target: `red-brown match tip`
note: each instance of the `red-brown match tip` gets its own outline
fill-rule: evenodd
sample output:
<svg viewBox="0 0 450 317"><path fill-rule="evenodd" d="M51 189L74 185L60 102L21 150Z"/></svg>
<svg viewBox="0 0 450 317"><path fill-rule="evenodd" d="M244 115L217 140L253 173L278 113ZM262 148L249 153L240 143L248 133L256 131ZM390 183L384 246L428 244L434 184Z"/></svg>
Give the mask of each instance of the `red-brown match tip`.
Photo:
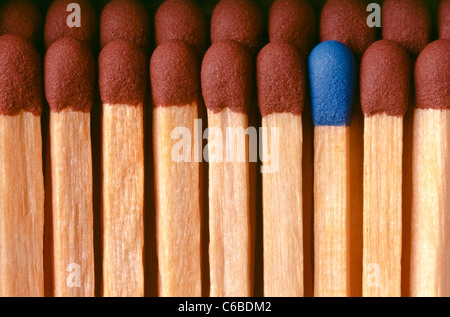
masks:
<svg viewBox="0 0 450 317"><path fill-rule="evenodd" d="M189 0L167 0L161 4L156 13L155 20L155 37L156 45L158 45L165 41L172 40L182 40L194 47L200 55L203 55L206 47L206 23L205 18L199 6L195 3Z"/></svg>
<svg viewBox="0 0 450 317"><path fill-rule="evenodd" d="M430 43L421 53L416 61L415 74L416 107L424 109L450 109L450 40L441 39Z"/></svg>
<svg viewBox="0 0 450 317"><path fill-rule="evenodd" d="M362 110L365 116L369 116L380 113L385 113L391 116L404 116L407 110L410 95L411 77L411 62L408 52L399 44L395 42L387 40L380 40L371 45L366 51L361 62L361 102Z"/></svg>
<svg viewBox="0 0 450 317"><path fill-rule="evenodd" d="M97 15L91 3L86 0L56 0L51 5L48 10L45 23L44 32L45 47L47 48L57 40L63 37L73 37L87 44L92 48L94 44L94 39L96 35L97 25ZM79 19L78 21L76 12L79 12L74 7L74 5L78 5L80 10ZM81 27L71 25L80 20Z"/></svg>
<svg viewBox="0 0 450 317"><path fill-rule="evenodd" d="M152 94L155 107L160 106L171 106L176 105L180 106L185 105L197 100L200 92L200 69L197 55L193 48L181 40L171 40L163 43L157 47L152 56L150 64L150 71Z"/></svg>
<svg viewBox="0 0 450 317"><path fill-rule="evenodd" d="M42 83L41 64L39 54L33 45L22 37L17 35L4 35L0 37L0 115L13 115L19 113L22 109L36 115L40 115L42 110Z"/></svg>
<svg viewBox="0 0 450 317"><path fill-rule="evenodd" d="M431 19L429 10L424 1L418 0L384 0L382 7L382 31L383 39L391 40L399 43L407 49L413 56L417 56L428 43L429 42L431 26Z"/></svg>
<svg viewBox="0 0 450 317"><path fill-rule="evenodd" d="M442 0L439 7L439 16L438 20L439 28L439 37L442 39L446 39L450 40L450 0Z"/></svg>
<svg viewBox="0 0 450 317"><path fill-rule="evenodd" d="M304 104L306 88L306 68L302 56L294 46L284 42L273 42L266 45L259 53L257 59L257 75L258 101L261 114L263 117L269 114L286 112L298 115L301 115Z"/></svg>
<svg viewBox="0 0 450 317"><path fill-rule="evenodd" d="M38 43L39 36L41 32L42 22L41 12L33 2L26 0L12 0L3 5L0 10L0 35L7 34L12 34L19 35L23 37L34 44Z"/></svg>
<svg viewBox="0 0 450 317"><path fill-rule="evenodd" d="M275 0L270 8L268 25L269 33L269 39L271 42L280 41L285 41L295 46L299 49L300 53L306 56L309 54L313 45L316 29L316 14L311 4L304 0Z"/></svg>
<svg viewBox="0 0 450 317"><path fill-rule="evenodd" d="M149 46L149 39L150 25L148 13L141 3L134 0L113 0L107 4L102 11L100 19L100 43L102 48L111 41L119 39L131 41L139 46L146 51Z"/></svg>
<svg viewBox="0 0 450 317"><path fill-rule="evenodd" d="M338 41L346 45L356 56L361 57L364 52L376 39L376 28L372 28L367 25L367 19L368 15L367 8L367 3L363 0L328 0L323 7L320 20L320 36L322 42L330 40Z"/></svg>
<svg viewBox="0 0 450 317"><path fill-rule="evenodd" d="M46 53L44 66L45 70L45 92L47 100L52 111L58 112L68 107L76 111L89 112L92 107L94 96L95 64L93 56L88 46L81 42L73 38L66 37L58 40L50 46Z"/></svg>
<svg viewBox="0 0 450 317"><path fill-rule="evenodd" d="M202 91L205 102L207 108L215 113L220 112L223 108L228 108L236 112L246 113L250 105L252 96L252 71L253 73L252 57L248 50L238 43L231 40L225 40L213 44L207 51L204 57L201 70L201 81Z"/></svg>
<svg viewBox="0 0 450 317"><path fill-rule="evenodd" d="M261 11L257 4L251 0L221 0L214 9L211 20L211 41L213 44L222 40L235 40L245 47L249 49L252 54L256 55L261 45L263 30L263 19Z"/></svg>
<svg viewBox="0 0 450 317"><path fill-rule="evenodd" d="M102 50L99 57L99 86L101 98L103 103L114 104L123 104L136 106L143 102L146 90L148 65L146 56L143 50L135 44L124 40L115 40L108 43Z"/></svg>

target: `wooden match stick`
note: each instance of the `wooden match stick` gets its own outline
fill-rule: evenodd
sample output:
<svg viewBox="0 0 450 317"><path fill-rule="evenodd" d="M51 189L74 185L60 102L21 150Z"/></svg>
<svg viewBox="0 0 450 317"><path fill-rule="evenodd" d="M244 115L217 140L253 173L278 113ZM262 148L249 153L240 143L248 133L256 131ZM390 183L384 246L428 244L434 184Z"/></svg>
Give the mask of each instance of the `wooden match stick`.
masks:
<svg viewBox="0 0 450 317"><path fill-rule="evenodd" d="M257 4L252 0L221 0L215 7L211 19L211 41L213 44L219 41L226 40L232 40L236 41L248 49L255 56L259 51L263 34L263 16Z"/></svg>
<svg viewBox="0 0 450 317"><path fill-rule="evenodd" d="M257 79L259 107L262 115L262 128L267 130L263 134L262 146L263 178L263 223L264 245L264 296L273 297L279 297L283 296L296 297L304 295L303 260L303 228L302 213L303 209L302 188L302 112L306 89L306 72L302 57L295 47L283 42L275 42L267 45L258 53L257 66Z"/></svg>
<svg viewBox="0 0 450 317"><path fill-rule="evenodd" d="M364 234L363 271L363 296L399 297L401 293L402 218L402 161L403 139L403 118L408 108L411 79L411 62L407 51L402 46L392 41L383 40L373 43L364 54L361 65L361 104L364 115Z"/></svg>
<svg viewBox="0 0 450 317"><path fill-rule="evenodd" d="M362 296L363 232L363 151L364 117L359 104L359 99L357 96L350 128L350 163L352 168L350 170L350 190L351 194L350 211L350 246L351 296ZM341 42L350 48L355 57L360 61L365 51L376 39L376 28L370 27L367 23L368 14L367 9L367 2L364 0L328 0L324 5L321 13L320 24L320 33L321 41L332 40Z"/></svg>
<svg viewBox="0 0 450 317"><path fill-rule="evenodd" d="M141 3L135 0L112 0L102 9L100 20L100 44L102 48L111 41L114 40L120 39L132 42L139 46L145 51L147 51L149 47L150 25L149 17L145 9Z"/></svg>
<svg viewBox="0 0 450 317"><path fill-rule="evenodd" d="M248 142L245 132L248 123L247 110L251 102L252 88L252 59L250 54L246 49L236 42L231 40L224 40L212 45L206 53L202 63L201 78L203 95L207 109L208 119L209 201L210 247L209 246L211 296L251 296L252 292L251 267L251 245L250 220Z"/></svg>
<svg viewBox="0 0 450 317"><path fill-rule="evenodd" d="M450 40L450 1L448 0L443 0L440 2L439 9L438 17L439 37L441 39L445 39Z"/></svg>
<svg viewBox="0 0 450 317"><path fill-rule="evenodd" d="M77 39L93 48L95 39L97 34L97 15L90 1L84 0L55 0L50 6L47 13L44 30L44 36L45 48L47 49L57 40L63 37L72 37ZM67 7L72 4L77 4L80 8L80 15L75 19L75 14L71 22L80 24L69 25L68 22L69 15L75 13L72 11L67 11L72 7Z"/></svg>
<svg viewBox="0 0 450 317"><path fill-rule="evenodd" d="M205 51L206 35L206 21L203 12L197 4L191 0L166 0L159 6L155 16L155 41L157 46L162 43L169 40L181 40L188 44L192 45L202 57Z"/></svg>
<svg viewBox="0 0 450 317"><path fill-rule="evenodd" d="M41 128L42 94L42 78L39 54L32 44L21 37L16 35L2 35L0 39L0 159L0 200L1 204L0 213L0 287L0 296L5 297L44 296L43 246L44 214L44 195Z"/></svg>
<svg viewBox="0 0 450 317"><path fill-rule="evenodd" d="M202 153L201 133L198 129L198 102L200 94L200 67L196 51L182 41L172 40L159 45L152 55L150 66L151 81L154 106L153 115L153 130L155 173L157 246L159 273L159 296L201 296L201 215L200 172Z"/></svg>
<svg viewBox="0 0 450 317"><path fill-rule="evenodd" d="M397 42L407 49L415 58L429 42L431 26L431 20L430 13L425 1L419 0L385 0L382 5L382 33L383 39L391 40Z"/></svg>
<svg viewBox="0 0 450 317"><path fill-rule="evenodd" d="M147 72L147 60L144 52L135 44L122 40L114 40L106 45L102 50L99 57L99 84L101 97L103 104L102 133L102 190L103 194L102 203L103 253L103 296L144 296L144 267L143 258L144 230L143 226L144 180L143 119L143 102L146 88Z"/></svg>
<svg viewBox="0 0 450 317"><path fill-rule="evenodd" d="M311 53L309 59L309 75L311 87L312 109L314 126L314 223L315 285L314 292L315 296L350 296L350 206L350 126L355 95L356 73L355 60L351 52L344 44L334 41L327 41L318 45Z"/></svg>
<svg viewBox="0 0 450 317"><path fill-rule="evenodd" d="M419 56L416 63L415 74L416 107L414 118L413 153L413 187L411 248L411 296L441 296L446 297L450 296L450 237L448 231L450 227L450 152L450 40L437 40L426 47Z"/></svg>
<svg viewBox="0 0 450 317"><path fill-rule="evenodd" d="M53 233L53 263L54 295L58 297L65 296L94 296L95 287L94 282L93 217L92 184L92 162L90 128L90 111L92 107L94 96L95 63L90 48L75 39L66 37L54 42L47 51L45 59L45 89L47 100L51 109L50 116L51 174Z"/></svg>
<svg viewBox="0 0 450 317"><path fill-rule="evenodd" d="M1 6L0 11L0 35L5 34L11 34L20 35L35 45L38 43L42 25L42 17L40 12L35 3L27 0L10 0Z"/></svg>
<svg viewBox="0 0 450 317"><path fill-rule="evenodd" d="M295 46L302 55L302 60L308 56L313 46L317 28L316 23L317 20L315 11L310 2L303 0L277 0L272 3L269 11L268 22L268 30L270 42L274 42L283 41ZM313 124L310 118L310 103L309 98L305 101L305 113L302 113L302 135L303 145L302 152L307 154L302 156L302 170L303 230L303 292L304 296L313 296L313 253L312 249L313 241L313 155Z"/></svg>

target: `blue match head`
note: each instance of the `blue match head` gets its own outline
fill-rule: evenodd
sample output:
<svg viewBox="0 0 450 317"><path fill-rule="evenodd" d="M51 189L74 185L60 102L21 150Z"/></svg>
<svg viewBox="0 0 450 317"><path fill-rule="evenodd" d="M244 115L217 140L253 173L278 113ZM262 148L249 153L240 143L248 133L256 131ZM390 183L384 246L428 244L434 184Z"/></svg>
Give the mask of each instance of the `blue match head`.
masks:
<svg viewBox="0 0 450 317"><path fill-rule="evenodd" d="M356 81L357 76L356 71L356 62L354 57L349 48L337 41L326 41L316 46L311 53L309 57L309 74L311 89L312 112L313 120L315 126L348 126L351 122L354 103L355 99Z"/></svg>

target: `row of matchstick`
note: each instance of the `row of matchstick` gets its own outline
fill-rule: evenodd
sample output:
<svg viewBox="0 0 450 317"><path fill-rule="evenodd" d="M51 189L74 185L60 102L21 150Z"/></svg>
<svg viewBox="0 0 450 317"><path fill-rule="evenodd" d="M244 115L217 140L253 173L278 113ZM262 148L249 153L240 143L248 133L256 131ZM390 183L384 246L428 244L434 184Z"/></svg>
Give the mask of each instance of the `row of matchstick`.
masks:
<svg viewBox="0 0 450 317"><path fill-rule="evenodd" d="M385 0L382 5L382 40L377 41L377 29L368 26L367 2L360 0L327 0L319 17L308 0L274 0L268 13L269 44L263 47L264 19L259 6L251 0L221 0L213 10L210 27L211 45L207 50L207 21L195 1L167 0L159 7L154 22L156 49L150 54L150 21L144 7L134 0L111 0L100 14L100 54L98 60L98 86L102 104L100 118L95 118L96 61L91 51L96 42L97 16L88 0L57 0L48 8L44 28L45 57L43 71L36 45L40 45L40 12L32 1L9 1L1 7L0 15L0 61L0 296L256 296L450 296L450 143L450 1L442 0L439 9L439 39L429 44L432 20L425 1ZM247 161L253 144L235 142L225 131L230 128L244 129L263 126L260 163ZM196 120L200 117L207 121L209 163L193 158L203 146ZM246 158L223 162L213 157L243 148ZM43 95L51 110L41 128ZM314 48L318 24L321 43ZM150 81L151 99L146 88Z"/></svg>

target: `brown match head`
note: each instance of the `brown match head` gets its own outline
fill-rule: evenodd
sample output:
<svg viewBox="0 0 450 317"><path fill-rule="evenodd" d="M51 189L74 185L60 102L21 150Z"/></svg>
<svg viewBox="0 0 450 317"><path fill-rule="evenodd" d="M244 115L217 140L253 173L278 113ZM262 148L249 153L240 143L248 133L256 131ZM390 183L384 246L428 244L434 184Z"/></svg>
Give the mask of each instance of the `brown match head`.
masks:
<svg viewBox="0 0 450 317"><path fill-rule="evenodd" d="M123 104L136 106L143 102L145 95L147 80L147 71L148 67L147 58L143 50L135 44L124 40L114 40L107 44L102 50L99 57L99 86L101 98L103 103L114 104Z"/></svg>
<svg viewBox="0 0 450 317"><path fill-rule="evenodd" d="M198 100L200 89L200 68L196 52L191 46L180 40L171 40L160 44L155 50L152 56L150 64L150 74L153 100L155 107L160 106L170 106L175 105L182 106Z"/></svg>
<svg viewBox="0 0 450 317"><path fill-rule="evenodd" d="M257 4L251 0L221 0L214 9L211 20L211 41L213 44L223 40L234 40L250 50L252 54L256 55L260 47L263 33L263 19L261 11Z"/></svg>
<svg viewBox="0 0 450 317"><path fill-rule="evenodd" d="M94 96L95 64L92 53L87 45L73 38L67 37L58 40L50 46L46 53L44 66L45 78L45 92L48 103L52 111L58 112L68 107L75 111L89 112L92 107Z"/></svg>
<svg viewBox="0 0 450 317"><path fill-rule="evenodd" d="M316 30L316 14L311 4L304 0L275 0L270 8L268 25L270 42L281 41L287 42L297 47L302 55L307 56L310 52L312 48Z"/></svg>
<svg viewBox="0 0 450 317"><path fill-rule="evenodd" d="M131 41L146 51L149 46L149 39L150 25L148 13L141 3L134 0L111 0L104 8L101 14L100 21L100 43L102 48L111 41L119 39Z"/></svg>
<svg viewBox="0 0 450 317"><path fill-rule="evenodd" d="M246 113L250 105L252 96L252 71L253 73L252 57L248 50L235 41L229 40L223 40L212 45L205 54L202 65L201 72L201 83L204 100L207 108L215 113L220 112L223 108L228 108L236 112Z"/></svg>
<svg viewBox="0 0 450 317"><path fill-rule="evenodd" d="M42 21L41 13L37 7L33 2L26 0L11 0L3 5L0 10L0 35L7 34L12 34L19 35L31 42L35 44L38 42L40 33L41 33Z"/></svg>
<svg viewBox="0 0 450 317"><path fill-rule="evenodd" d="M439 38L443 39L447 39L450 40L450 0L442 0L439 7L439 16L438 20L439 28Z"/></svg>
<svg viewBox="0 0 450 317"><path fill-rule="evenodd" d="M261 114L263 117L272 113L280 113L287 112L297 115L301 115L304 106L306 87L306 67L304 62L302 56L294 46L284 42L273 42L266 45L259 53L257 59L257 75L258 101Z"/></svg>
<svg viewBox="0 0 450 317"><path fill-rule="evenodd" d="M197 50L200 55L203 55L206 45L206 20L199 6L191 0L167 0L161 4L156 13L155 20L155 40L157 46L165 41L172 40L182 40L191 45Z"/></svg>
<svg viewBox="0 0 450 317"><path fill-rule="evenodd" d="M367 3L363 0L328 0L323 7L320 20L320 37L322 42L332 40L340 42L346 45L357 57L361 57L364 52L376 39L376 28L372 28L367 25L367 18L369 13L367 11Z"/></svg>
<svg viewBox="0 0 450 317"><path fill-rule="evenodd" d="M0 115L13 115L19 113L22 109L32 113L37 116L41 114L42 108L42 81L41 64L39 54L33 45L22 37L17 35L4 35L0 37Z"/></svg>
<svg viewBox="0 0 450 317"><path fill-rule="evenodd" d="M47 48L57 40L63 37L73 37L87 44L92 48L94 44L94 40L96 35L97 25L97 15L91 3L86 0L56 0L51 5L48 10L45 23L44 32L45 47ZM75 23L79 21L80 23L80 27L75 26L69 27L68 22ZM80 20L76 19L78 9L76 9L77 5L79 6Z"/></svg>
<svg viewBox="0 0 450 317"><path fill-rule="evenodd" d="M363 113L367 117L375 114L384 113L390 116L404 116L407 110L410 96L411 76L411 62L408 52L399 44L395 42L387 40L380 40L371 45L364 54L361 63L361 104Z"/></svg>
<svg viewBox="0 0 450 317"><path fill-rule="evenodd" d="M450 109L450 40L441 39L433 42L426 46L419 56L416 62L415 74L416 107L424 109Z"/></svg>
<svg viewBox="0 0 450 317"><path fill-rule="evenodd" d="M391 40L399 43L407 49L413 56L417 56L421 51L428 44L430 36L431 24L430 12L425 2L420 0L384 0L382 7L382 31L383 39Z"/></svg>

